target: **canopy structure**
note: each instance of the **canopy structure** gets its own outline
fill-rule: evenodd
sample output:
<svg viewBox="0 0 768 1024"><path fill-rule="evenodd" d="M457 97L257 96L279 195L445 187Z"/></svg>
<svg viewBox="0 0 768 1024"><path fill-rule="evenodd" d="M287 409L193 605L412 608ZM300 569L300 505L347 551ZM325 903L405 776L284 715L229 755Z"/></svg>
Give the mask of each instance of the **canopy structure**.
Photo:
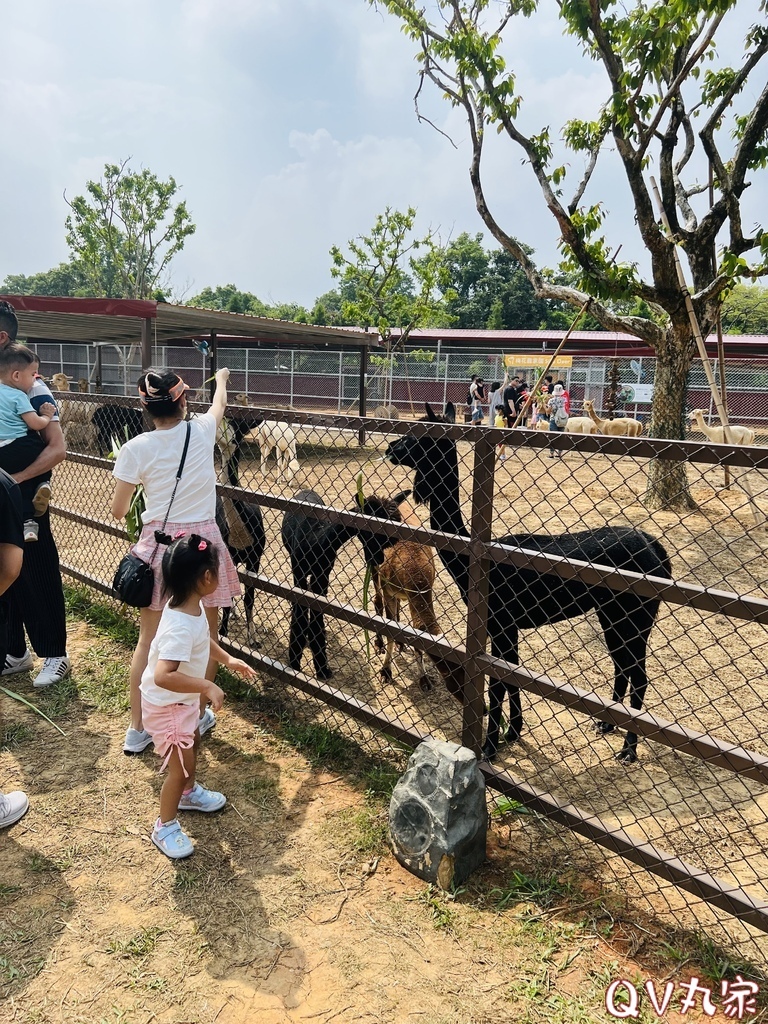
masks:
<svg viewBox="0 0 768 1024"><path fill-rule="evenodd" d="M14 306L19 322L19 336L30 342L68 342L121 345L141 344L142 369L152 366L154 346L184 340L206 339L209 343L211 375L217 370L217 343L225 339L231 342L236 339L244 345L283 344L288 348L301 347L326 348L336 350L357 350L360 354L360 416L366 413L366 385L369 349L379 345L378 335L363 330L306 324L202 308L146 300L0 295Z"/></svg>

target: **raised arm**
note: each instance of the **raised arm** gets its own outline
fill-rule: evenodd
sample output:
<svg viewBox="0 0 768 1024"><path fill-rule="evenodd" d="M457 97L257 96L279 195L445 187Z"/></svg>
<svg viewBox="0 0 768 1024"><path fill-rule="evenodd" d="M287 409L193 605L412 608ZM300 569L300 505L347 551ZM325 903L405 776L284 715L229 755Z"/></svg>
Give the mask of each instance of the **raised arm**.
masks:
<svg viewBox="0 0 768 1024"><path fill-rule="evenodd" d="M220 368L215 375L216 385L216 389L212 403L209 412L213 414L216 420L217 426L221 424L226 409L228 397L227 394L227 382L229 378L230 372L228 368Z"/></svg>

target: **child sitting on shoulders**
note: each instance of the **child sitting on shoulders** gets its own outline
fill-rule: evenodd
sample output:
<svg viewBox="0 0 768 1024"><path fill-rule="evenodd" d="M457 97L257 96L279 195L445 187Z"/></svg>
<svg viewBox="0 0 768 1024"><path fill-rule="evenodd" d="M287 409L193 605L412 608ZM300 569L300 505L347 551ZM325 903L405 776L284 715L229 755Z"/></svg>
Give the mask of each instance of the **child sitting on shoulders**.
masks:
<svg viewBox="0 0 768 1024"><path fill-rule="evenodd" d="M213 593L218 585L218 552L210 541L193 533L188 536L178 535L162 556L162 571L165 591L169 599L162 612L157 632L151 643L147 667L142 675L140 687L144 728L150 733L157 753L164 759L160 770L169 769L160 794L160 812L151 835L152 842L170 859L189 857L195 850L192 842L182 829L177 817L177 811L215 812L226 804L225 795L207 789L196 781L196 754L199 742L200 695L205 695L216 712L222 707L224 693L215 683L205 678L209 658L249 679L256 675L248 664L227 654L211 637L201 599Z"/></svg>
<svg viewBox="0 0 768 1024"><path fill-rule="evenodd" d="M36 413L27 393L34 387L39 363L38 354L21 344L12 342L0 351L0 467L12 475L30 466L46 448L45 443L37 432L46 428L56 413L56 406L49 402L44 402ZM38 525L34 519L44 515L51 498L50 470L23 482L19 486L21 491L25 542L38 541Z"/></svg>

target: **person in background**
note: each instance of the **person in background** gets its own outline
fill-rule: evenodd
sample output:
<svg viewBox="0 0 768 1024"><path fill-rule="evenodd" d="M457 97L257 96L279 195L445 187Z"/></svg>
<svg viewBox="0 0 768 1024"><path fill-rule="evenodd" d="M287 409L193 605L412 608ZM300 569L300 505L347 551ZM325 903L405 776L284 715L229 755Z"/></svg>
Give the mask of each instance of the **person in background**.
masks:
<svg viewBox="0 0 768 1024"><path fill-rule="evenodd" d="M8 651L2 669L3 676L26 672L34 667L34 658L25 641L25 629L33 651L44 659L42 667L33 680L34 687L47 687L58 682L69 674L72 665L67 654L66 613L58 551L51 531L50 513L47 509L38 519L38 543L27 545L20 574L8 591ZM20 484L47 473L66 458L66 447L57 412L45 429L39 432L44 444L43 450L27 468L12 474L15 482ZM18 322L13 306L0 300L0 350L17 340ZM33 409L39 413L46 403L55 404L52 393L38 376L28 394Z"/></svg>
<svg viewBox="0 0 768 1024"><path fill-rule="evenodd" d="M0 664L4 663L7 647L7 605L6 596L8 589L18 577L22 567L24 546L21 498L18 486L6 472L0 470ZM0 828L9 827L21 819L30 807L28 797L22 791L11 791L7 793L0 792Z"/></svg>
<svg viewBox="0 0 768 1024"><path fill-rule="evenodd" d="M506 377L504 382L495 381L491 383L489 394L489 426L496 425L496 418L497 410L503 407L503 392L507 382Z"/></svg>
<svg viewBox="0 0 768 1024"><path fill-rule="evenodd" d="M484 379L481 377L475 377L470 385L469 394L471 398L471 422L474 424L480 424L484 418L482 407L482 403L486 398Z"/></svg>
<svg viewBox="0 0 768 1024"><path fill-rule="evenodd" d="M555 387L559 386L563 389L564 405L566 413L570 416L570 408L571 404L569 391L567 389L563 380L561 378L556 382Z"/></svg>
<svg viewBox="0 0 768 1024"><path fill-rule="evenodd" d="M522 382L520 376L513 376L503 391L503 405L504 413L507 419L507 426L513 426L516 416L515 410L518 403L520 388Z"/></svg>
<svg viewBox="0 0 768 1024"><path fill-rule="evenodd" d="M549 374L545 376L541 386L541 393L547 395L551 395L554 389L553 376Z"/></svg>
<svg viewBox="0 0 768 1024"><path fill-rule="evenodd" d="M562 384L558 383L553 387L553 392L547 404L547 408L550 416L550 431L563 432L567 424L568 416L565 407L565 393ZM549 450L549 458L562 458L564 454L560 451Z"/></svg>

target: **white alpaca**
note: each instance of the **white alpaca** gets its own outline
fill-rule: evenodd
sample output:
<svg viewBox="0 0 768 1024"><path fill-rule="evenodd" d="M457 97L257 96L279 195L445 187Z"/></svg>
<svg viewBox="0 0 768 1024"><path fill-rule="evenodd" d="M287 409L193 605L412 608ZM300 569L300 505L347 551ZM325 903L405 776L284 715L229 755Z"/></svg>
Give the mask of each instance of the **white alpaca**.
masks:
<svg viewBox="0 0 768 1024"><path fill-rule="evenodd" d="M598 432L610 436L624 436L635 437L640 435L643 430L643 423L633 418L623 418L612 420L602 419L595 413L593 404L591 400L585 399L583 404L588 416L594 424Z"/></svg>
<svg viewBox="0 0 768 1024"><path fill-rule="evenodd" d="M695 421L699 430L712 441L716 443L729 443L735 445L751 445L755 442L756 432L752 429L741 425L729 424L728 429L728 438L726 439L725 429L722 425L708 426L703 420L703 410L697 409L690 412L690 419Z"/></svg>
<svg viewBox="0 0 768 1024"><path fill-rule="evenodd" d="M565 432L585 434L591 435L597 433L597 428L592 419L587 416L573 417L569 417L565 427Z"/></svg>
<svg viewBox="0 0 768 1024"><path fill-rule="evenodd" d="M299 468L296 449L296 437L292 428L288 424L266 420L261 423L255 431L255 435L260 447L260 465L262 474L266 474L269 454L274 450L276 458L278 473L278 478L283 477L288 481L292 480Z"/></svg>

